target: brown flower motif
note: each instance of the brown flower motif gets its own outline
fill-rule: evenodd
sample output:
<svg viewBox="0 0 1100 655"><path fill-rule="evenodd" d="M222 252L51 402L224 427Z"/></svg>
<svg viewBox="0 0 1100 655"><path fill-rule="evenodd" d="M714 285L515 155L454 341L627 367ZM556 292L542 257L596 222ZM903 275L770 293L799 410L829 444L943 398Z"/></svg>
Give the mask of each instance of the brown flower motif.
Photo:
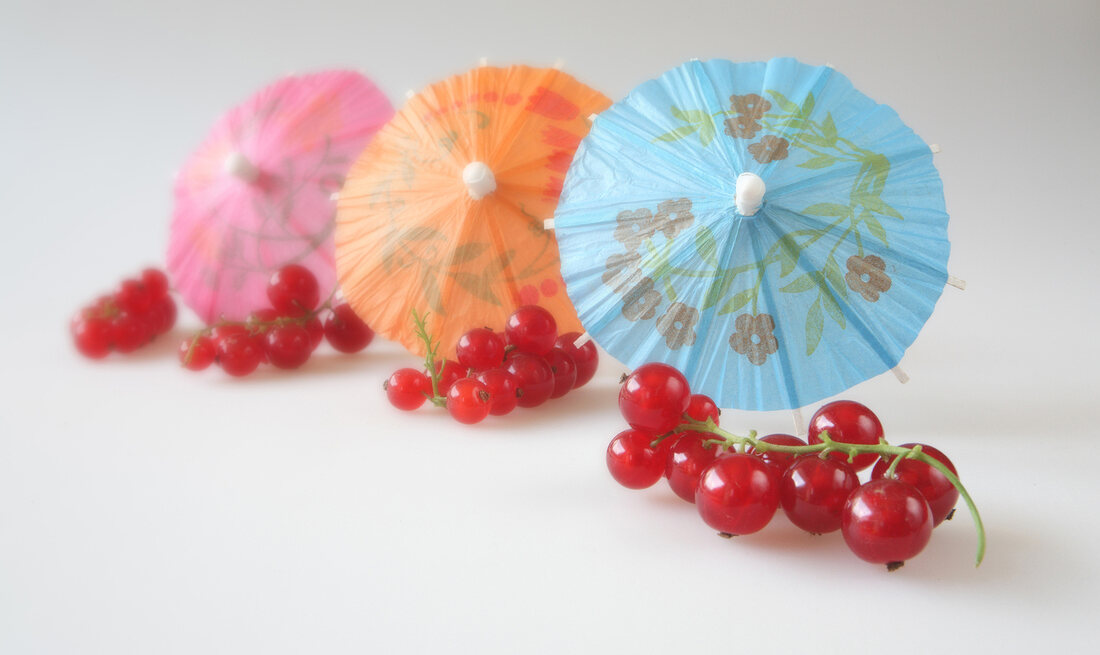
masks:
<svg viewBox="0 0 1100 655"><path fill-rule="evenodd" d="M615 238L619 241L629 250L637 250L645 240L651 238L655 233L656 229L653 218L652 212L648 209L643 208L635 211L626 210L619 213L617 217L618 224L614 232Z"/></svg>
<svg viewBox="0 0 1100 655"><path fill-rule="evenodd" d="M683 303L674 302L662 316L657 320L656 324L659 331L665 338L666 344L669 349L676 350L684 346L692 346L697 339L694 327L699 318L699 311Z"/></svg>
<svg viewBox="0 0 1100 655"><path fill-rule="evenodd" d="M869 255L862 257L853 254L847 261L848 272L845 276L846 283L852 290L861 294L866 301L875 302L879 299L879 295L889 290L892 285L891 277L885 272L885 263L883 259L875 255Z"/></svg>
<svg viewBox="0 0 1100 655"><path fill-rule="evenodd" d="M642 256L636 252L632 252L613 254L606 260L605 271L602 276L603 282L618 293L634 287L641 279L642 275L639 266Z"/></svg>
<svg viewBox="0 0 1100 655"><path fill-rule="evenodd" d="M778 344L777 340L773 333L775 326L773 317L768 314L743 314L738 316L735 322L735 331L730 337L729 342L732 349L739 354L745 355L750 362L755 365L763 365L768 356L777 352Z"/></svg>
<svg viewBox="0 0 1100 655"><path fill-rule="evenodd" d="M678 233L691 226L695 218L691 210L692 204L689 198L680 199L663 201L658 204L653 223L656 231L660 231L669 239L674 238Z"/></svg>
<svg viewBox="0 0 1100 655"><path fill-rule="evenodd" d="M654 289L654 281L646 276L623 296L624 305L622 311L623 316L631 321L650 320L656 313L657 306L662 302L662 295Z"/></svg>
<svg viewBox="0 0 1100 655"><path fill-rule="evenodd" d="M783 159L788 157L789 142L784 138L771 135L765 135L759 142L748 145L748 150L759 163L766 163Z"/></svg>
<svg viewBox="0 0 1100 655"><path fill-rule="evenodd" d="M735 138L754 138L757 132L762 128L758 121L771 107L771 103L757 94L730 95L731 109L737 115L725 121L725 134Z"/></svg>

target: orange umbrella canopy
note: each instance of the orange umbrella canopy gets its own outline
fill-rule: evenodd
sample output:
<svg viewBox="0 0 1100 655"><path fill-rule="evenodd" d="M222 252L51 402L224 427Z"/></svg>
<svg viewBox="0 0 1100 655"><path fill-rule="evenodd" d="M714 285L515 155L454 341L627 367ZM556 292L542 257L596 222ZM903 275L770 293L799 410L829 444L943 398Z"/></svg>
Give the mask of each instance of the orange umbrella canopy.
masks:
<svg viewBox="0 0 1100 655"><path fill-rule="evenodd" d="M519 305L539 304L554 314L561 332L581 329L560 274L558 248L552 232L543 229L543 220L552 217L574 152L589 128L588 116L610 106L610 99L559 70L514 66L503 68L483 66L436 83L414 96L376 136L351 169L337 202L336 261L341 290L355 311L379 333L422 355L425 349L415 336L411 313L430 314L427 327L449 353L463 332L483 325L500 331L508 315Z"/></svg>

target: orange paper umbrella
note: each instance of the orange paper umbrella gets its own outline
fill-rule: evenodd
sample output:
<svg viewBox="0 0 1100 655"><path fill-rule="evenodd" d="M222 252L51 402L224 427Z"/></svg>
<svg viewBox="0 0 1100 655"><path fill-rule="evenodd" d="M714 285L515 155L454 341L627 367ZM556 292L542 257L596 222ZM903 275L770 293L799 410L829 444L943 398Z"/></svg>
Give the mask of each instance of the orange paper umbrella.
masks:
<svg viewBox="0 0 1100 655"><path fill-rule="evenodd" d="M343 294L356 312L378 332L423 355L423 347L414 335L411 310L429 314L428 329L448 348L469 328L484 326L501 329L507 316L519 305L539 304L553 313L562 332L581 328L561 279L558 250L553 234L543 229L543 220L552 216L575 149L589 128L588 115L608 108L611 100L561 71L520 66L501 68L483 66L433 85L413 97L376 136L351 169L337 202L336 267Z"/></svg>

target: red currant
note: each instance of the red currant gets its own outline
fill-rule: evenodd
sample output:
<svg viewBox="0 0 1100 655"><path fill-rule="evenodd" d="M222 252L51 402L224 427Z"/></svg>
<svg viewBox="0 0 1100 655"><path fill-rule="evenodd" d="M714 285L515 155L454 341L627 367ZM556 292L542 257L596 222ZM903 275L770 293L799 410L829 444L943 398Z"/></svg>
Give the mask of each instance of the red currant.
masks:
<svg viewBox="0 0 1100 655"><path fill-rule="evenodd" d="M315 309L319 301L319 286L316 277L305 267L295 264L290 264L281 268L272 275L267 288L267 296L273 307L280 315L289 316L301 316Z"/></svg>
<svg viewBox="0 0 1100 655"><path fill-rule="evenodd" d="M933 518L933 525L939 525L955 507L959 497L959 492L951 482L939 471L925 463L914 459L903 459L896 468L894 477L915 487L928 502ZM922 452L941 462L953 473L958 475L954 465L940 450L927 445L922 445ZM893 458L889 457L877 462L872 470L871 479L882 479ZM911 449L918 444L908 443L901 446Z"/></svg>
<svg viewBox="0 0 1100 655"><path fill-rule="evenodd" d="M93 316L79 316L71 323L71 330L76 348L84 356L93 359L100 359L107 356L111 350L111 343L113 332L111 322L106 319Z"/></svg>
<svg viewBox="0 0 1100 655"><path fill-rule="evenodd" d="M563 350L573 358L577 371L577 376L573 388L578 388L584 385L592 379L598 369L598 351L594 342L590 340L580 347L574 346L574 342L581 336L579 332L569 332L559 336L554 344Z"/></svg>
<svg viewBox="0 0 1100 655"><path fill-rule="evenodd" d="M383 385L390 403L395 407L402 410L411 411L420 407L432 394L431 380L423 372L409 368L402 368L393 373Z"/></svg>
<svg viewBox="0 0 1100 655"><path fill-rule="evenodd" d="M309 359L312 349L309 333L303 326L295 324L286 324L272 327L267 331L264 342L265 349L269 362L278 368L287 369L294 369L300 367Z"/></svg>
<svg viewBox="0 0 1100 655"><path fill-rule="evenodd" d="M498 367L503 363L505 351L505 344L496 333L487 328L476 328L464 334L457 343L456 352L458 361L466 368L476 371L482 371Z"/></svg>
<svg viewBox="0 0 1100 655"><path fill-rule="evenodd" d="M198 335L192 338L184 339L181 343L178 351L181 365L189 370L198 371L206 369L215 360L215 346L213 341L207 336Z"/></svg>
<svg viewBox="0 0 1100 655"><path fill-rule="evenodd" d="M116 301L119 307L127 312L137 315L147 312L156 298L149 292L141 281L132 279L126 279L121 284L116 296Z"/></svg>
<svg viewBox="0 0 1100 655"><path fill-rule="evenodd" d="M557 326L553 315L547 310L541 307L533 305L527 305L518 308L507 320L505 329L509 344L515 346L519 351L533 355L544 356L553 348L557 337Z"/></svg>
<svg viewBox="0 0 1100 655"><path fill-rule="evenodd" d="M814 455L798 457L780 480L780 501L784 511L793 524L805 531L816 534L823 534L840 529L843 510L848 497L859 485L858 475L847 463Z"/></svg>
<svg viewBox="0 0 1100 655"><path fill-rule="evenodd" d="M434 368L441 375L438 384L438 391L441 396L446 396L449 389L457 380L466 377L467 371L459 364L451 360L444 360L441 365L439 361L435 362Z"/></svg>
<svg viewBox="0 0 1100 655"><path fill-rule="evenodd" d="M150 312L154 334L162 334L170 330L175 324L177 317L177 308L175 303L170 296L164 295L155 301Z"/></svg>
<svg viewBox="0 0 1100 655"><path fill-rule="evenodd" d="M827 431L833 441L845 443L869 445L878 444L884 433L880 421L872 411L863 405L853 401L841 400L826 404L817 411L810 420L808 438L809 444L821 443L820 433ZM870 467L878 457L872 453L866 453L855 456L852 466L858 472ZM844 461L848 461L848 456L840 452L833 452L828 456Z"/></svg>
<svg viewBox="0 0 1100 655"><path fill-rule="evenodd" d="M577 376L577 368L570 355L561 348L555 347L544 357L552 370L554 378L554 385L550 398L560 398L574 388Z"/></svg>
<svg viewBox="0 0 1100 655"><path fill-rule="evenodd" d="M168 296L169 284L167 277L162 271L154 268L147 268L142 271L140 280L151 296L155 299L163 298Z"/></svg>
<svg viewBox="0 0 1100 655"><path fill-rule="evenodd" d="M843 510L841 529L845 542L856 555L868 562L888 564L892 567L920 553L930 539L933 527L931 512L927 502L913 486L896 479L879 479L868 482L857 489L849 497Z"/></svg>
<svg viewBox="0 0 1100 655"><path fill-rule="evenodd" d="M749 448L748 453L761 457L769 466L779 479L798 456L796 454L772 450L759 452L754 448ZM763 437L759 440L767 443L785 446L807 446L806 442L799 438L792 435L778 433Z"/></svg>
<svg viewBox="0 0 1100 655"><path fill-rule="evenodd" d="M249 330L255 334L262 334L272 327L272 324L280 318L279 312L271 308L264 308L252 312L246 319L246 323Z"/></svg>
<svg viewBox="0 0 1100 655"><path fill-rule="evenodd" d="M519 388L518 406L527 408L539 406L551 397L554 390L554 374L549 364L542 357L520 353L508 359L506 370L516 378Z"/></svg>
<svg viewBox="0 0 1100 655"><path fill-rule="evenodd" d="M447 392L446 405L448 411L455 420L465 424L474 424L480 422L488 416L490 409L490 395L484 384L474 378L463 378L456 381Z"/></svg>
<svg viewBox="0 0 1100 655"><path fill-rule="evenodd" d="M348 304L344 303L334 307L330 315L325 322L324 329L325 336L331 345L337 350L344 353L355 353L364 349L372 340L375 333L354 312Z"/></svg>
<svg viewBox="0 0 1100 655"><path fill-rule="evenodd" d="M759 458L751 455L736 453L719 457L702 473L696 495L696 508L706 524L723 533L742 535L758 531L767 525L774 515L779 503L779 494L777 480L769 467Z"/></svg>
<svg viewBox="0 0 1100 655"><path fill-rule="evenodd" d="M718 425L721 411L710 397L702 394L692 394L690 399L686 414L695 421L706 422L708 418L712 419L716 425Z"/></svg>
<svg viewBox="0 0 1100 655"><path fill-rule="evenodd" d="M613 438L607 448L606 457L607 466L613 478L623 486L632 489L642 489L652 486L662 477L664 470L664 462L659 455L650 444L652 436L637 430L629 429L619 433Z"/></svg>
<svg viewBox="0 0 1100 655"><path fill-rule="evenodd" d="M506 415L515 409L518 405L519 391L518 381L514 375L504 369L491 369L477 374L476 379L484 384L491 396L490 407L490 415Z"/></svg>
<svg viewBox="0 0 1100 655"><path fill-rule="evenodd" d="M304 326L310 336L311 350L316 350L324 338L324 327L319 317L315 316L305 322Z"/></svg>
<svg viewBox="0 0 1100 655"><path fill-rule="evenodd" d="M225 372L233 376L244 376L253 372L264 358L263 348L257 339L246 333L237 333L219 339L216 347L217 361Z"/></svg>
<svg viewBox="0 0 1100 655"><path fill-rule="evenodd" d="M715 461L719 454L718 445L703 443L712 437L710 434L693 431L684 431L675 441L668 451L665 472L670 488L681 498L694 504L701 474Z"/></svg>
<svg viewBox="0 0 1100 655"><path fill-rule="evenodd" d="M138 315L123 312L113 318L110 325L111 333L111 341L115 349L121 353L130 353L146 343L149 336L144 322Z"/></svg>
<svg viewBox="0 0 1100 655"><path fill-rule="evenodd" d="M626 379L621 387L618 400L621 413L631 427L658 436L672 430L679 425L690 402L690 389L684 376L673 367L660 363L648 363L639 367Z"/></svg>

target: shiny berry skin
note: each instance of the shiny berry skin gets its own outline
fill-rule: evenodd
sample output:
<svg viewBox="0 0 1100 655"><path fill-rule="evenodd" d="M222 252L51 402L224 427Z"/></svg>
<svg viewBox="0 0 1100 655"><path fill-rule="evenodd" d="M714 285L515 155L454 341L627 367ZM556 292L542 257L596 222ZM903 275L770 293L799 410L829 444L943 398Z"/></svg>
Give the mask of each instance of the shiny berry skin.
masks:
<svg viewBox="0 0 1100 655"><path fill-rule="evenodd" d="M933 525L938 526L955 507L959 497L959 492L949 480L939 471L925 463L914 459L903 459L898 465L895 471L895 478L911 485L918 490L928 503L933 517ZM922 445L922 452L943 463L952 473L958 475L954 465L940 450L927 445ZM877 461L871 473L871 479L882 479L893 458L887 458ZM909 449L919 444L910 443L901 445Z"/></svg>
<svg viewBox="0 0 1100 655"><path fill-rule="evenodd" d="M107 356L111 350L111 343L113 332L111 322L106 319L93 316L78 316L71 324L71 331L76 348L84 356L91 359L100 359Z"/></svg>
<svg viewBox="0 0 1100 655"><path fill-rule="evenodd" d="M803 455L789 466L779 483L780 503L791 522L803 530L815 534L824 534L840 529L843 510L848 497L860 484L857 474L847 463L814 455Z"/></svg>
<svg viewBox="0 0 1100 655"><path fill-rule="evenodd" d="M251 312L245 321L249 329L255 334L260 334L264 333L273 326L267 324L273 323L280 318L280 314L275 310L271 308L264 308Z"/></svg>
<svg viewBox="0 0 1100 655"><path fill-rule="evenodd" d="M551 368L544 358L519 352L510 358L505 369L516 378L519 390L518 406L526 408L535 407L547 402L554 390L554 376Z"/></svg>
<svg viewBox="0 0 1100 655"><path fill-rule="evenodd" d="M421 407L432 394L431 382L428 376L422 372L411 368L403 368L394 372L383 385L390 403L396 408L407 411L411 411Z"/></svg>
<svg viewBox="0 0 1100 655"><path fill-rule="evenodd" d="M843 511L841 529L845 542L855 554L865 561L890 565L908 560L919 553L929 541L933 527L931 511L927 502L913 486L895 479L877 479L868 482L850 494Z"/></svg>
<svg viewBox="0 0 1100 655"><path fill-rule="evenodd" d="M147 268L142 271L140 279L145 288L154 299L160 299L168 296L169 284L167 277L162 271L154 268Z"/></svg>
<svg viewBox="0 0 1100 655"><path fill-rule="evenodd" d="M556 347L560 348L572 357L577 370L577 376L573 388L579 388L591 380L598 368L598 351L594 342L590 340L578 348L573 344L581 335L577 332L569 332L559 336L555 342Z"/></svg>
<svg viewBox="0 0 1100 655"><path fill-rule="evenodd" d="M248 335L249 331L247 327L243 325L235 323L229 323L216 326L211 329L210 336L216 347L219 343L231 337L239 335Z"/></svg>
<svg viewBox="0 0 1100 655"><path fill-rule="evenodd" d="M577 369L572 357L561 348L555 347L544 358L550 366L554 377L554 386L550 398L560 398L574 388L577 376Z"/></svg>
<svg viewBox="0 0 1100 655"><path fill-rule="evenodd" d="M715 425L719 425L719 419L721 411L710 397L702 394L692 394L689 403L686 413L691 419L702 422L706 422L708 418L712 419Z"/></svg>
<svg viewBox="0 0 1100 655"><path fill-rule="evenodd" d="M176 305L170 296L165 295L155 301L149 312L151 323L154 330L154 334L162 334L170 330L175 324L178 314Z"/></svg>
<svg viewBox="0 0 1100 655"><path fill-rule="evenodd" d="M116 295L116 302L122 310L137 315L146 313L156 298L149 292L141 281L133 279L127 279L122 282Z"/></svg>
<svg viewBox="0 0 1100 655"><path fill-rule="evenodd" d="M669 485L676 495L685 500L694 503L700 477L705 469L711 465L719 455L719 447L713 444L703 445L706 440L713 438L711 434L693 431L685 431L675 438L674 443L667 451L664 473L668 480Z"/></svg>
<svg viewBox="0 0 1100 655"><path fill-rule="evenodd" d="M272 327L268 330L264 338L264 347L269 362L278 368L285 369L296 369L308 361L312 351L312 346L309 333L303 326L295 324L286 324Z"/></svg>
<svg viewBox="0 0 1100 655"><path fill-rule="evenodd" d="M441 396L445 396L452 385L458 380L467 376L467 370L453 360L444 360L441 367L440 361L435 363L435 370L440 373L440 378L438 384L438 391Z"/></svg>
<svg viewBox="0 0 1100 655"><path fill-rule="evenodd" d="M697 510L706 524L722 533L741 535L753 533L765 527L773 517L779 505L778 481L768 466L758 457L746 454L735 453L718 457L701 475L695 499Z"/></svg>
<svg viewBox="0 0 1100 655"><path fill-rule="evenodd" d="M499 416L508 414L518 406L519 392L519 386L516 377L506 370L500 369L491 369L477 374L476 379L484 384L490 395L490 414Z"/></svg>
<svg viewBox="0 0 1100 655"><path fill-rule="evenodd" d="M653 486L664 474L664 461L651 445L652 436L634 429L628 429L615 436L608 445L606 453L606 461L608 469L614 479L623 486L632 489L641 489Z"/></svg>
<svg viewBox="0 0 1100 655"><path fill-rule="evenodd" d="M322 321L316 315L307 321L303 325L309 334L312 351L316 349L324 339L324 327Z"/></svg>
<svg viewBox="0 0 1100 655"><path fill-rule="evenodd" d="M621 386L618 400L620 411L630 427L656 435L664 434L678 426L690 402L690 389L684 376L673 367L660 363L647 363L634 370Z"/></svg>
<svg viewBox="0 0 1100 655"><path fill-rule="evenodd" d="M810 420L808 435L809 444L821 443L820 434L826 430L833 441L855 444L872 445L878 444L884 433L880 421L872 411L863 405L853 401L842 400L829 403L818 409ZM855 456L852 466L858 472L870 467L878 457L872 453L866 453ZM832 452L829 456L842 461L848 461L848 456L840 452Z"/></svg>
<svg viewBox="0 0 1100 655"><path fill-rule="evenodd" d="M305 267L295 264L289 264L276 271L270 279L267 288L267 296L273 307L281 316L301 316L311 311L317 307L320 297L319 286L316 277Z"/></svg>
<svg viewBox="0 0 1100 655"><path fill-rule="evenodd" d="M179 358L182 366L193 371L199 371L208 368L215 358L215 345L213 340L206 336L197 336L193 338L184 339L181 343L178 350Z"/></svg>
<svg viewBox="0 0 1100 655"><path fill-rule="evenodd" d="M777 478L781 478L788 468L798 456L793 453L774 451L757 452L755 448L748 448L748 453L762 458L774 472ZM760 438L761 441L777 445L790 446L807 446L806 442L799 438L788 434L777 433Z"/></svg>
<svg viewBox="0 0 1100 655"><path fill-rule="evenodd" d="M505 327L505 331L509 344L514 346L521 352L533 355L544 356L553 348L557 337L557 326L554 317L547 309L534 305L526 305L516 309L508 318Z"/></svg>
<svg viewBox="0 0 1100 655"><path fill-rule="evenodd" d="M460 423L469 424L475 424L485 419L489 415L490 407L490 395L484 384L474 378L463 378L456 381L449 389L446 396L446 407L451 416Z"/></svg>
<svg viewBox="0 0 1100 655"><path fill-rule="evenodd" d="M505 351L505 343L496 333L487 328L476 328L467 332L459 338L456 348L457 359L464 367L477 371L482 371L498 367L503 363Z"/></svg>
<svg viewBox="0 0 1100 655"><path fill-rule="evenodd" d="M137 315L123 312L114 317L110 323L111 339L114 349L121 353L130 353L146 343L149 337L145 322Z"/></svg>
<svg viewBox="0 0 1100 655"><path fill-rule="evenodd" d="M356 353L366 348L372 340L374 335L373 331L359 318L348 304L343 303L334 307L324 324L324 334L329 343L338 351L345 353Z"/></svg>
<svg viewBox="0 0 1100 655"><path fill-rule="evenodd" d="M238 377L247 375L253 372L263 360L265 356L259 340L246 333L237 333L219 339L216 348L217 360L222 369L230 375Z"/></svg>

